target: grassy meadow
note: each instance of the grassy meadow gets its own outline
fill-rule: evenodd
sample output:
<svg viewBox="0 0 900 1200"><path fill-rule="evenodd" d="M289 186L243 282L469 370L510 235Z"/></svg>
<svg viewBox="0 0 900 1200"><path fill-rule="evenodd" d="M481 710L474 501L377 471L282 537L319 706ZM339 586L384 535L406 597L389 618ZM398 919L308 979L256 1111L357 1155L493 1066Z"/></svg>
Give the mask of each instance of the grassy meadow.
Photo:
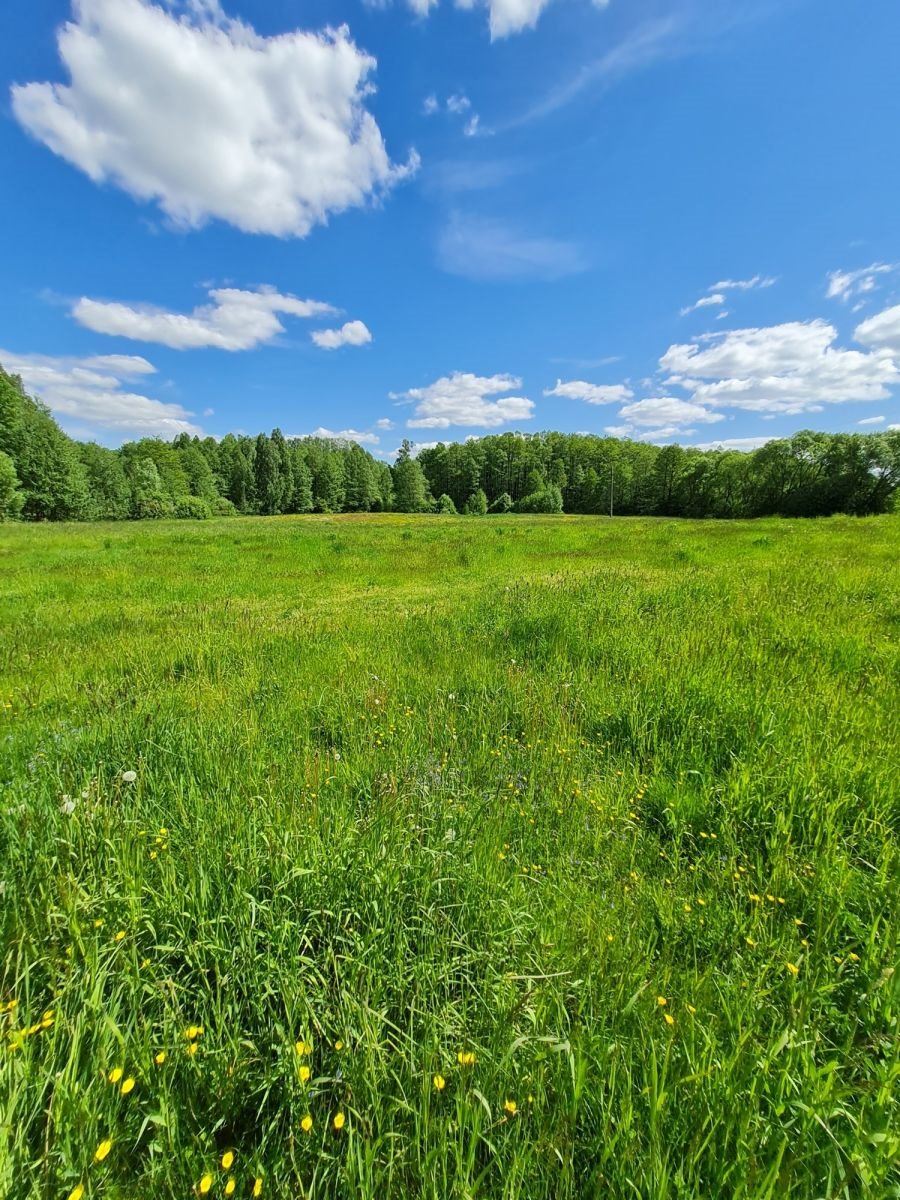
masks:
<svg viewBox="0 0 900 1200"><path fill-rule="evenodd" d="M18 1200L226 1197L469 1200L900 1197L900 963L900 520L891 518L713 523L591 518L424 518L388 516L243 519L190 523L0 527L0 1196Z"/></svg>

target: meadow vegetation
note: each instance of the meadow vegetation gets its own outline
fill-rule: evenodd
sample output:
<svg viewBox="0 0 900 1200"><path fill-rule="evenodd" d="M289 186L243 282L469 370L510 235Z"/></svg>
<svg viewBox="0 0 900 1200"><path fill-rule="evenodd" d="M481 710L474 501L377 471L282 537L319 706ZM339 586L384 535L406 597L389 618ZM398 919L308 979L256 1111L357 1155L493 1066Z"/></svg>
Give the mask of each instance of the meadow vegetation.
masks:
<svg viewBox="0 0 900 1200"><path fill-rule="evenodd" d="M900 521L894 517L709 522L521 516L462 521L387 515L212 519L201 524L7 525L0 528L0 907L4 951L0 988L0 1195L21 1200L220 1196L457 1200L887 1197L900 1195L898 930L900 926Z"/></svg>

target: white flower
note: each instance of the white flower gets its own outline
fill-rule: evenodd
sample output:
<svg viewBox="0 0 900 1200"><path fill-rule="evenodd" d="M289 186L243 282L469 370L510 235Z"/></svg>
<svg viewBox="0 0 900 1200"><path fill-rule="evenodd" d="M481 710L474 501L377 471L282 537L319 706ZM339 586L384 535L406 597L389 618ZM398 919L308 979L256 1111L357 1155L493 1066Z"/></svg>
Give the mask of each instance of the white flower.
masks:
<svg viewBox="0 0 900 1200"><path fill-rule="evenodd" d="M76 802L68 795L63 795L62 799L61 810L65 815L71 815L75 812Z"/></svg>
<svg viewBox="0 0 900 1200"><path fill-rule="evenodd" d="M128 784L135 783L138 774L133 770L123 771L121 778L123 782Z"/></svg>

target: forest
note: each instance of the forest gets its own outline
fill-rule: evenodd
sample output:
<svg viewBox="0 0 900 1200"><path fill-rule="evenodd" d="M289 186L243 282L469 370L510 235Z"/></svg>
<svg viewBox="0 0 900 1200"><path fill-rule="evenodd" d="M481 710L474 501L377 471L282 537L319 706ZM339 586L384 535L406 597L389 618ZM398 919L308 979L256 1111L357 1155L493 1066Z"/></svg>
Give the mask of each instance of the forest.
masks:
<svg viewBox="0 0 900 1200"><path fill-rule="evenodd" d="M801 432L748 452L652 444L589 434L511 432L418 448L405 439L392 467L356 443L312 437L286 438L279 429L253 437L229 434L220 439L179 434L172 442L146 437L112 449L68 437L41 401L27 394L20 379L0 369L0 519L19 518L32 521L206 518L216 515L363 512L396 512L482 515L494 513L559 513L728 518L779 516L874 515L897 509L900 496L900 430L865 434Z"/></svg>

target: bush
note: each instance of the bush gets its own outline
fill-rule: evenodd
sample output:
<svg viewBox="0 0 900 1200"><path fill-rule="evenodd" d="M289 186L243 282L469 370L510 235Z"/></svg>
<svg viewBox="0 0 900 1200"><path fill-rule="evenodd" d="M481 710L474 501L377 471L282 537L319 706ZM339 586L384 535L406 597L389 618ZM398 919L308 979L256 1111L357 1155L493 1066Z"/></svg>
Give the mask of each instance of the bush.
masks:
<svg viewBox="0 0 900 1200"><path fill-rule="evenodd" d="M504 491L490 506L489 513L494 514L502 514L509 513L513 508L513 502L510 494Z"/></svg>
<svg viewBox="0 0 900 1200"><path fill-rule="evenodd" d="M457 515L457 509L452 499L448 494L444 493L438 498L435 508L435 512L439 514L450 515Z"/></svg>
<svg viewBox="0 0 900 1200"><path fill-rule="evenodd" d="M180 496L175 503L175 517L179 519L208 519L212 514L212 509L209 502L199 497L193 496Z"/></svg>
<svg viewBox="0 0 900 1200"><path fill-rule="evenodd" d="M228 498L219 496L213 503L212 508L213 515L225 517L238 515L238 511L235 505Z"/></svg>
<svg viewBox="0 0 900 1200"><path fill-rule="evenodd" d="M469 515L485 515L488 510L487 498L484 490L480 488L474 492L465 503L465 513Z"/></svg>
<svg viewBox="0 0 900 1200"><path fill-rule="evenodd" d="M515 513L529 513L534 514L559 513L563 511L562 495L558 486L552 485L524 497L514 506Z"/></svg>

